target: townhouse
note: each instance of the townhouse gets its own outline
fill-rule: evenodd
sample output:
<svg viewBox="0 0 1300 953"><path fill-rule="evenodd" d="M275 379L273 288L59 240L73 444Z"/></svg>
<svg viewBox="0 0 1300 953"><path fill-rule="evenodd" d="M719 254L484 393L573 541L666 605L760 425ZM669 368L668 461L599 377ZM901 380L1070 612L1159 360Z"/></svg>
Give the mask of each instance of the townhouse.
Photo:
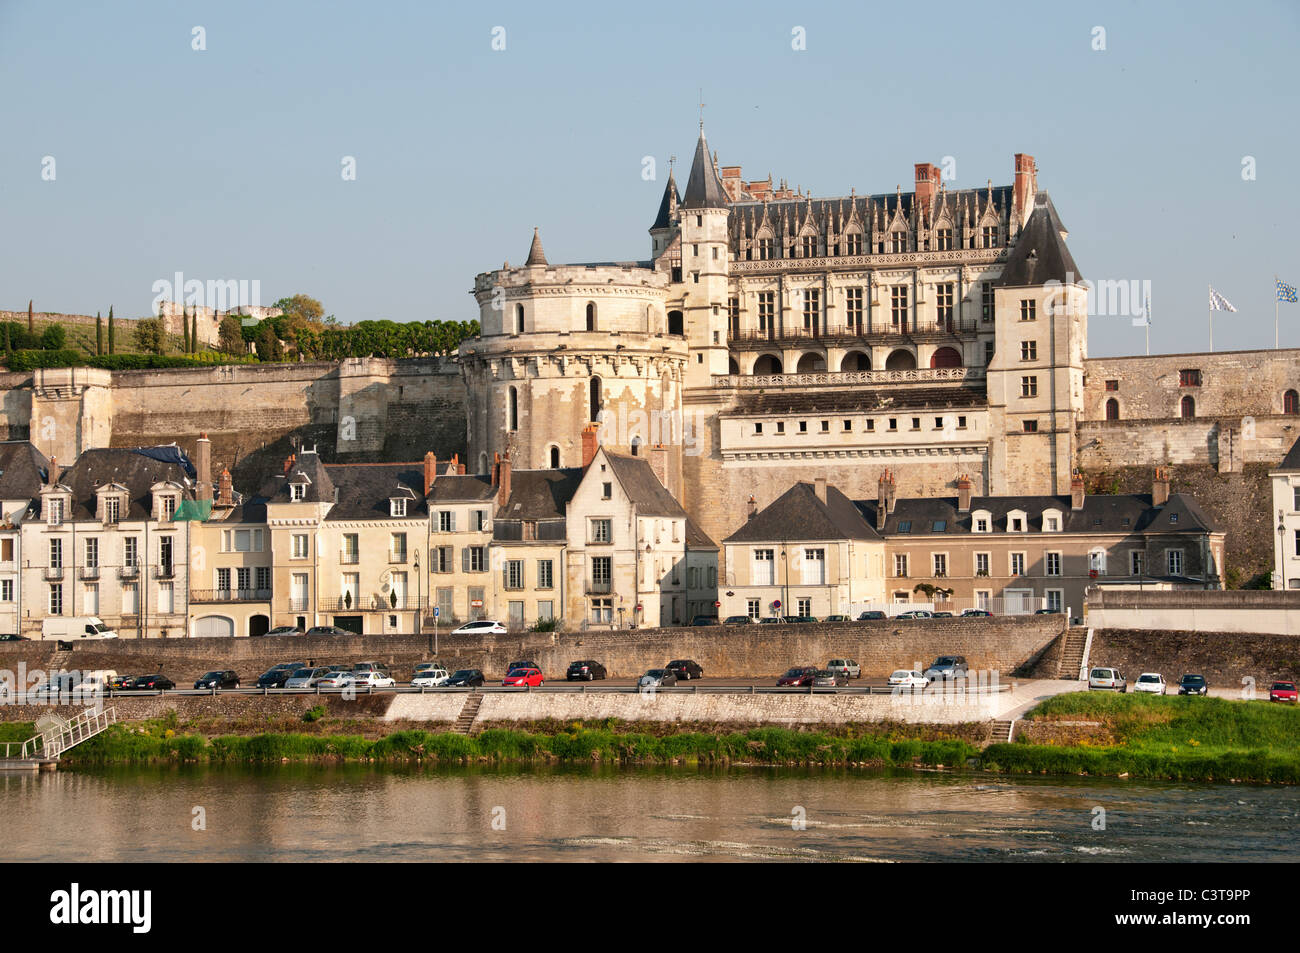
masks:
<svg viewBox="0 0 1300 953"><path fill-rule="evenodd" d="M19 635L21 630L22 608L23 522L36 516L35 501L48 472L49 462L29 441L0 441L0 635Z"/></svg>

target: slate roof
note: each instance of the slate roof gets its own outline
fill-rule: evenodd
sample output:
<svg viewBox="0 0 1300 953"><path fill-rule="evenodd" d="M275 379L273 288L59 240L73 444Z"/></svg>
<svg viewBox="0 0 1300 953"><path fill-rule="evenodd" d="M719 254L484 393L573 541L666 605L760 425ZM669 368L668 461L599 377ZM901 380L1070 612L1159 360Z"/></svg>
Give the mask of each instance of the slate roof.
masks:
<svg viewBox="0 0 1300 953"><path fill-rule="evenodd" d="M1280 470L1300 470L1300 439L1297 440L1283 460L1278 468Z"/></svg>
<svg viewBox="0 0 1300 953"><path fill-rule="evenodd" d="M700 132L684 197L681 204L683 208L728 208L729 202L721 180L716 172L702 128Z"/></svg>
<svg viewBox="0 0 1300 953"><path fill-rule="evenodd" d="M706 550L718 551L720 547L703 530L692 518L688 517L686 524L686 532L685 536L687 549L699 551Z"/></svg>
<svg viewBox="0 0 1300 953"><path fill-rule="evenodd" d="M678 502L659 480L646 458L627 456L604 449L604 455L609 462L611 470L622 488L636 508L638 516L653 516L684 519L687 515Z"/></svg>
<svg viewBox="0 0 1300 953"><path fill-rule="evenodd" d="M881 536L854 503L835 487L827 485L827 501L818 500L814 484L802 481L797 483L723 541L729 543L831 540L880 540Z"/></svg>
<svg viewBox="0 0 1300 953"><path fill-rule="evenodd" d="M548 264L543 250L539 235L539 230L535 228L533 237L530 246L529 254L525 263L526 266L540 265L544 266Z"/></svg>
<svg viewBox="0 0 1300 953"><path fill-rule="evenodd" d="M491 484L490 477L483 475L447 474L437 476L427 496L428 503L459 502L487 502L495 496L497 491Z"/></svg>
<svg viewBox="0 0 1300 953"><path fill-rule="evenodd" d="M765 207L770 221L778 233L784 216L789 235L799 228L810 208L817 223L825 223L828 217L846 224L855 209L864 225L874 228L876 212L880 214L882 228L888 230L896 208L901 207L902 217L910 223L915 197L915 192L903 192L816 198L804 195L786 199L747 199L730 205L729 229L734 240L737 236L737 229L743 226L747 231L751 221L755 232L760 225ZM963 199L970 210L978 202L981 216L988 202L989 189L985 188L972 188L945 192L944 199L934 207L936 217L945 200L955 228L963 226L960 220ZM995 210L1000 207L1004 216L1011 207L1014 192L1012 186L993 186L992 193Z"/></svg>
<svg viewBox="0 0 1300 953"><path fill-rule="evenodd" d="M152 486L163 481L181 485L181 500L193 500L195 484L188 476L182 464L157 460L128 448L100 448L83 451L74 465L62 471L57 482L71 490L72 498L67 520L96 520L97 501L95 490L106 484L115 483L125 487L128 498L127 510L119 515L122 520L146 520L152 517Z"/></svg>
<svg viewBox="0 0 1300 953"><path fill-rule="evenodd" d="M670 169L670 176L655 220L651 227L652 230L667 228L673 226L673 215L674 205L680 205L681 201L673 173Z"/></svg>
<svg viewBox="0 0 1300 953"><path fill-rule="evenodd" d="M423 462L375 464L325 464L328 477L338 492L338 499L326 515L326 521L369 519L390 519L390 500L394 497L404 497L408 499L406 519L427 519L427 510L420 490L423 479Z"/></svg>
<svg viewBox="0 0 1300 953"><path fill-rule="evenodd" d="M517 520L538 521L552 519L564 520L568 504L581 482L583 471L580 467L538 470L512 470L510 495L505 505L498 510L494 520Z"/></svg>
<svg viewBox="0 0 1300 953"><path fill-rule="evenodd" d="M0 441L0 499L22 500L36 498L47 474L48 460L30 441Z"/></svg>
<svg viewBox="0 0 1300 953"><path fill-rule="evenodd" d="M754 414L773 415L792 413L806 413L810 416L849 412L905 412L912 409L977 407L987 404L987 392L983 380L957 386L866 388L846 390L812 389L761 392L739 391L732 415Z"/></svg>
<svg viewBox="0 0 1300 953"><path fill-rule="evenodd" d="M1082 280L1079 269L1065 243L1062 233L1065 229L1047 193L1041 190L1036 196L1034 209L1016 241L997 283L1001 287L1016 287L1040 285L1050 280L1062 283L1076 283Z"/></svg>

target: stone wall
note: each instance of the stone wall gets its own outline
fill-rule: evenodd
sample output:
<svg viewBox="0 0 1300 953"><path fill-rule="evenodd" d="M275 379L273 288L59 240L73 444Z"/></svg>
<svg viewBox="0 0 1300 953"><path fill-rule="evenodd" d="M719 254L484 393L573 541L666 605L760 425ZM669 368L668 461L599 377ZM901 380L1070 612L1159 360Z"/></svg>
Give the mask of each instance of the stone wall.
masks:
<svg viewBox="0 0 1300 953"><path fill-rule="evenodd" d="M1087 612L1089 625L1112 630L1149 630L1254 634L1300 635L1300 591L1270 590L1204 591L1181 590L1173 591L1113 591L1095 590L1089 594Z"/></svg>
<svg viewBox="0 0 1300 953"><path fill-rule="evenodd" d="M634 677L676 658L693 658L704 668L707 678L778 676L791 666L821 664L834 657L856 658L866 676L884 676L896 669L928 664L941 654L965 654L971 670L998 671L1004 680L1064 632L1064 616L1029 616L917 621L737 627L695 627L573 633L534 633L440 638L436 657L449 668L481 668L489 678L501 678L512 661L536 661L549 679L560 680L571 660L592 658L603 663L612 677ZM76 644L66 668L86 671L112 668L120 674L162 671L181 685L212 669L234 668L247 683L275 663L286 661L333 663L372 660L392 665L397 676L406 677L416 663L434 658L433 637L360 636L347 638L156 639ZM56 645L49 643L43 656L29 643L0 643L0 668L14 668L18 661L45 664Z"/></svg>
<svg viewBox="0 0 1300 953"><path fill-rule="evenodd" d="M1171 693L1182 674L1202 674L1212 689L1242 689L1242 678L1253 679L1256 695L1267 700L1269 687L1274 680L1300 680L1300 639L1293 635L1283 635L1159 629L1095 629L1089 659L1089 666L1116 666L1132 684L1142 672L1161 672L1169 684Z"/></svg>

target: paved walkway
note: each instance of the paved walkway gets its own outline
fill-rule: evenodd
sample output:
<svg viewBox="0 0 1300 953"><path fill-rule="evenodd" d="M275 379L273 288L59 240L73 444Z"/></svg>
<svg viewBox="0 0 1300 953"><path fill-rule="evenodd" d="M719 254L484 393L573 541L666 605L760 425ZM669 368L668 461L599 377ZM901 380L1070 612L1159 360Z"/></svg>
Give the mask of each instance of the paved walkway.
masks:
<svg viewBox="0 0 1300 953"><path fill-rule="evenodd" d="M1059 679L1037 679L1014 681L1012 691L1001 697L1002 704L997 718L1001 720L1019 719L1028 711L1046 699L1063 693L1086 690L1087 681Z"/></svg>

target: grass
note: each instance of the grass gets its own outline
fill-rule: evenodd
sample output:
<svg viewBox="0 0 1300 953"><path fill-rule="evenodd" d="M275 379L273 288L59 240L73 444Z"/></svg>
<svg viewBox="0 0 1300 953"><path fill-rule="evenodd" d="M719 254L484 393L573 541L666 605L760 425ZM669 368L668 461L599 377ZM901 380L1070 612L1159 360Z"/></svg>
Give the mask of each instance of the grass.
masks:
<svg viewBox="0 0 1300 953"><path fill-rule="evenodd" d="M1022 773L1078 774L1183 780L1232 780L1300 784L1300 709L1264 701L1237 701L1218 698L1077 692L1058 696L1045 701L1026 717L1035 724L1077 720L1100 721L1104 735L1114 742L1099 744L1002 744L989 747L981 756L984 768Z"/></svg>

